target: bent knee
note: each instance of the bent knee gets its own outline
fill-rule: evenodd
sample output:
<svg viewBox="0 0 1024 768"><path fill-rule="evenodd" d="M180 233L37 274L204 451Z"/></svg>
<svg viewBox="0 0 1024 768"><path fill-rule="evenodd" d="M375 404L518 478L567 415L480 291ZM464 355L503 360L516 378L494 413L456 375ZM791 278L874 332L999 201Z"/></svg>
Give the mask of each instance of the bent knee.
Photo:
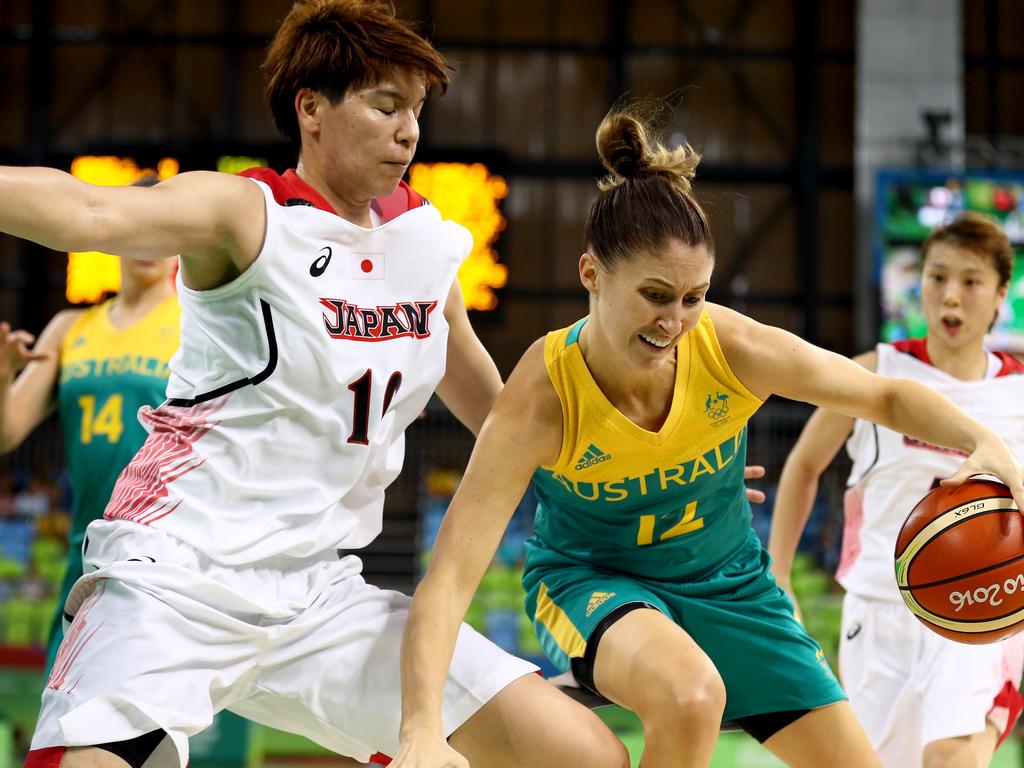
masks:
<svg viewBox="0 0 1024 768"><path fill-rule="evenodd" d="M690 722L696 724L706 721L712 722L717 729L726 705L726 692L724 683L715 669L711 669L685 679L669 678L650 688L644 693L637 711L645 723L655 724L662 721L677 725L681 722Z"/></svg>

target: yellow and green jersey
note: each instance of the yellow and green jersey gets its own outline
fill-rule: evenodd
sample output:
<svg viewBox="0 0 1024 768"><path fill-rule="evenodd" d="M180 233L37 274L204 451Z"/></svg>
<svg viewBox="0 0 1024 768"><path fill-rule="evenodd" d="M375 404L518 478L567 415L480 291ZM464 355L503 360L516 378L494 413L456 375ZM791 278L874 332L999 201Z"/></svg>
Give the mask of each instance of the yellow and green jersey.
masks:
<svg viewBox="0 0 1024 768"><path fill-rule="evenodd" d="M670 413L657 433L641 428L613 407L590 374L577 341L587 318L546 336L545 360L549 376L562 405L563 421L562 450L555 464L539 468L532 477L538 501L534 538L528 546L527 568L544 566L546 552L617 571L653 579L699 580L710 575L744 546L750 531L751 513L743 481L748 421L762 403L736 378L724 358L710 317L705 310L695 328L683 337L677 348L675 385Z"/></svg>
<svg viewBox="0 0 1024 768"><path fill-rule="evenodd" d="M92 520L101 518L117 478L148 436L135 415L142 405L155 406L164 401L169 369L168 363L179 344L180 308L176 297L170 297L128 328L119 331L109 320L111 301L87 309L69 328L61 346L58 405L72 487L72 519L70 543L73 550L80 547L85 529Z"/></svg>

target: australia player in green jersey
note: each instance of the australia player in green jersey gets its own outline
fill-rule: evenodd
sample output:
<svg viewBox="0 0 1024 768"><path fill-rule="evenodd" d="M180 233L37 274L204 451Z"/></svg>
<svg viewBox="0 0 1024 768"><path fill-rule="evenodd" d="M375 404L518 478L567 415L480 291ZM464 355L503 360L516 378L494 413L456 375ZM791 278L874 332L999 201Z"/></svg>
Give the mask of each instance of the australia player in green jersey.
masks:
<svg viewBox="0 0 1024 768"><path fill-rule="evenodd" d="M528 544L524 583L536 633L552 660L588 688L639 714L644 730L643 768L708 766L723 717L737 722L791 767L861 768L881 766L819 648L795 617L793 605L771 576L768 557L752 530L742 477L748 420L770 394L808 401L971 454L950 482L983 472L999 476L1023 502L1022 465L998 436L919 383L876 376L853 362L705 300L715 262L709 222L690 185L699 158L688 146L668 151L655 141L643 120L622 111L607 115L597 133L598 151L610 173L591 209L578 271L591 300L589 316L534 343L517 366L479 435L469 466L438 534L429 568L412 604L402 655L402 748L393 766L404 768L462 768L467 763L443 741L439 712L445 673L461 618L526 487L532 479L539 500L534 536Z"/></svg>
<svg viewBox="0 0 1024 768"><path fill-rule="evenodd" d="M122 287L116 297L87 309L68 309L56 314L40 335L38 342L25 330L12 331L7 323L0 323L0 453L14 450L54 409L58 412L72 488L72 518L69 539L68 564L51 630L46 665L50 669L62 638L62 608L72 585L82 574L82 545L87 524L101 518L118 475L145 440L146 434L135 415L142 405L155 406L164 400L170 356L178 349L180 312L172 280L174 260L125 260L121 262Z"/></svg>

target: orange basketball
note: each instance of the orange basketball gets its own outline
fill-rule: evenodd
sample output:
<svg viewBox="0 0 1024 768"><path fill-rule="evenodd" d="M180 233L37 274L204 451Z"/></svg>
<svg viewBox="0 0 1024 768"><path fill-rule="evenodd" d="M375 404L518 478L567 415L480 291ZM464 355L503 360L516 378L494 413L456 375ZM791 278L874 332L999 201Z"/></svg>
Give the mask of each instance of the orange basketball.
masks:
<svg viewBox="0 0 1024 768"><path fill-rule="evenodd" d="M896 577L904 601L917 618L938 634L961 643L980 644L995 642L1020 632L1024 625L1024 523L1008 488L1002 483L973 479L958 487L939 487L930 492L913 509L899 532L895 552Z"/></svg>

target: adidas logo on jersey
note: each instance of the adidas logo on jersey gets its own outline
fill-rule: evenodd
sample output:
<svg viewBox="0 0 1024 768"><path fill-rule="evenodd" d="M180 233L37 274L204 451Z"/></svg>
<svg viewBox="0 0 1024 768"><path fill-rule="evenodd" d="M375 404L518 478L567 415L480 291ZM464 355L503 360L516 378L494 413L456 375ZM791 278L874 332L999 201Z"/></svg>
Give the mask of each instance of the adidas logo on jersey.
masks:
<svg viewBox="0 0 1024 768"><path fill-rule="evenodd" d="M326 331L331 338L373 342L383 341L404 337L426 338L430 336L429 322L431 313L437 306L437 301L398 302L394 305L363 307L349 303L345 300L322 298L319 303L331 311L322 315Z"/></svg>
<svg viewBox="0 0 1024 768"><path fill-rule="evenodd" d="M605 453L594 444L590 444L584 455L579 458L575 467L576 471L586 469L602 462L608 461L612 459L612 455Z"/></svg>
<svg viewBox="0 0 1024 768"><path fill-rule="evenodd" d="M589 600L585 616L590 617L593 613L598 608L617 593L614 592L594 592Z"/></svg>

